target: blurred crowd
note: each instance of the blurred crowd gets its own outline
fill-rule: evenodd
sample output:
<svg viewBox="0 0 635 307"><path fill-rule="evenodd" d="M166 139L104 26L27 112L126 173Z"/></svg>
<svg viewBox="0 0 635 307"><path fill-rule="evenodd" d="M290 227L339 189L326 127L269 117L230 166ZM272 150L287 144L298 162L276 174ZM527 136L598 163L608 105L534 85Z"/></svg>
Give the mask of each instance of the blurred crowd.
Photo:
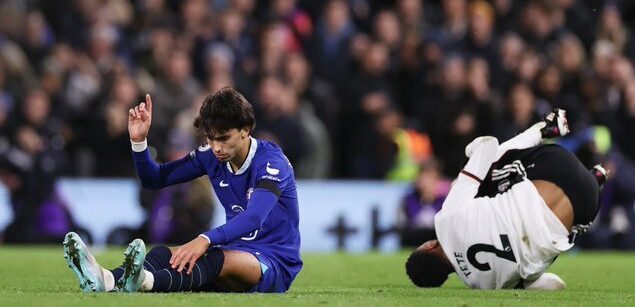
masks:
<svg viewBox="0 0 635 307"><path fill-rule="evenodd" d="M191 125L204 96L228 85L239 89L256 108L257 124L254 136L278 142L294 165L298 178L345 178L413 181L425 170L438 169L440 178L455 177L462 163L464 146L477 135L495 135L502 141L529 127L554 107L567 109L573 134L560 143L579 155L588 166L604 160L613 171L614 179L605 192L603 214L610 236L628 233L632 228L635 187L635 140L629 136L635 127L635 1L621 0L273 0L5 0L0 2L0 178L12 193L12 203L36 203L52 197L57 176L133 177L134 173L127 130L127 109L143 100L144 93L151 93L155 104L150 143L158 160L170 160L204 142Z"/></svg>

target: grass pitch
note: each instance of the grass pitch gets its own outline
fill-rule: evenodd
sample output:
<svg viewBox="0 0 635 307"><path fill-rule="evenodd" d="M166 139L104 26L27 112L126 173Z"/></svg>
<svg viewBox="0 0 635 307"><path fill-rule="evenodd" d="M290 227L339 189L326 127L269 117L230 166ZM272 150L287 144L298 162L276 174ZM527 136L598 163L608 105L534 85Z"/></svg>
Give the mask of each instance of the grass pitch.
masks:
<svg viewBox="0 0 635 307"><path fill-rule="evenodd" d="M304 255L305 265L288 294L235 294L189 293L155 294L146 293L130 294L107 293L91 294L82 293L71 270L66 267L61 245L53 247L22 247L0 246L0 306L118 306L277 306L286 305L317 306L423 306L580 306L635 305L635 253L571 253L560 256L551 269L567 282L568 290L558 292L547 292L512 290L480 291L467 289L454 275L441 289L419 289L412 285L405 275L404 263L409 253L353 255L349 254ZM123 248L112 248L96 254L97 259L106 267L116 267L121 263Z"/></svg>

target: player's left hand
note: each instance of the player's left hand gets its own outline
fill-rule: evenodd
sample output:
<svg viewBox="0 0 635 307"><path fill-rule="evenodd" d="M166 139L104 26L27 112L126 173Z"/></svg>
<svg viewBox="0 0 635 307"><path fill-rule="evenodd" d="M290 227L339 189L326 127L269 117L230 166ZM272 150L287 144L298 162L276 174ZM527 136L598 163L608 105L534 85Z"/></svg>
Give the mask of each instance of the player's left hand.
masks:
<svg viewBox="0 0 635 307"><path fill-rule="evenodd" d="M204 238L199 236L187 243L178 247L172 254L172 256L169 262L172 269L176 269L180 273L184 269L186 265L188 266L186 274L190 274L194 267L197 260L206 252L209 247L210 243Z"/></svg>

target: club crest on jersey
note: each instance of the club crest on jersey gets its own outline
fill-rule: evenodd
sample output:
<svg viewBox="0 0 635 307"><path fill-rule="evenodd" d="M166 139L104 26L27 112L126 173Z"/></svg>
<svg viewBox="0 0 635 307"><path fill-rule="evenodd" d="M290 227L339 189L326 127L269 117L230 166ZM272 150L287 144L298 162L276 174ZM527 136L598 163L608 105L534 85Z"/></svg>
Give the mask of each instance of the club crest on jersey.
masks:
<svg viewBox="0 0 635 307"><path fill-rule="evenodd" d="M503 192L508 191L506 190L510 187L510 183L511 184L509 180L504 180L498 184L498 191L502 193Z"/></svg>

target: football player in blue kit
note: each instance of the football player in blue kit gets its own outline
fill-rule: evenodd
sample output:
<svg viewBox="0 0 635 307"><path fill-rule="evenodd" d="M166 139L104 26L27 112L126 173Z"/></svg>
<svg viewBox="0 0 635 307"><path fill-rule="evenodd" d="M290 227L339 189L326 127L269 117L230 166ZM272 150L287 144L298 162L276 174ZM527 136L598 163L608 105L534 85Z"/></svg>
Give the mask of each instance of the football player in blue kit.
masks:
<svg viewBox="0 0 635 307"><path fill-rule="evenodd" d="M129 131L135 165L144 188L157 189L191 180L204 175L208 176L215 192L226 212L226 223L202 234L183 245L175 247L156 246L147 253L142 239L135 239L127 248L123 265L110 271L101 267L75 232L67 234L64 243L65 257L69 266L78 277L82 289L86 292L117 291L128 292L144 291L155 292L197 291L282 293L288 290L303 264L299 251L300 245L298 202L293 168L279 147L272 143L250 137L255 121L252 106L240 93L230 88L224 88L205 99L194 124L207 138L207 143L181 159L160 165L151 158L146 140L152 121L152 101L150 95L146 95L146 101L129 110Z"/></svg>

